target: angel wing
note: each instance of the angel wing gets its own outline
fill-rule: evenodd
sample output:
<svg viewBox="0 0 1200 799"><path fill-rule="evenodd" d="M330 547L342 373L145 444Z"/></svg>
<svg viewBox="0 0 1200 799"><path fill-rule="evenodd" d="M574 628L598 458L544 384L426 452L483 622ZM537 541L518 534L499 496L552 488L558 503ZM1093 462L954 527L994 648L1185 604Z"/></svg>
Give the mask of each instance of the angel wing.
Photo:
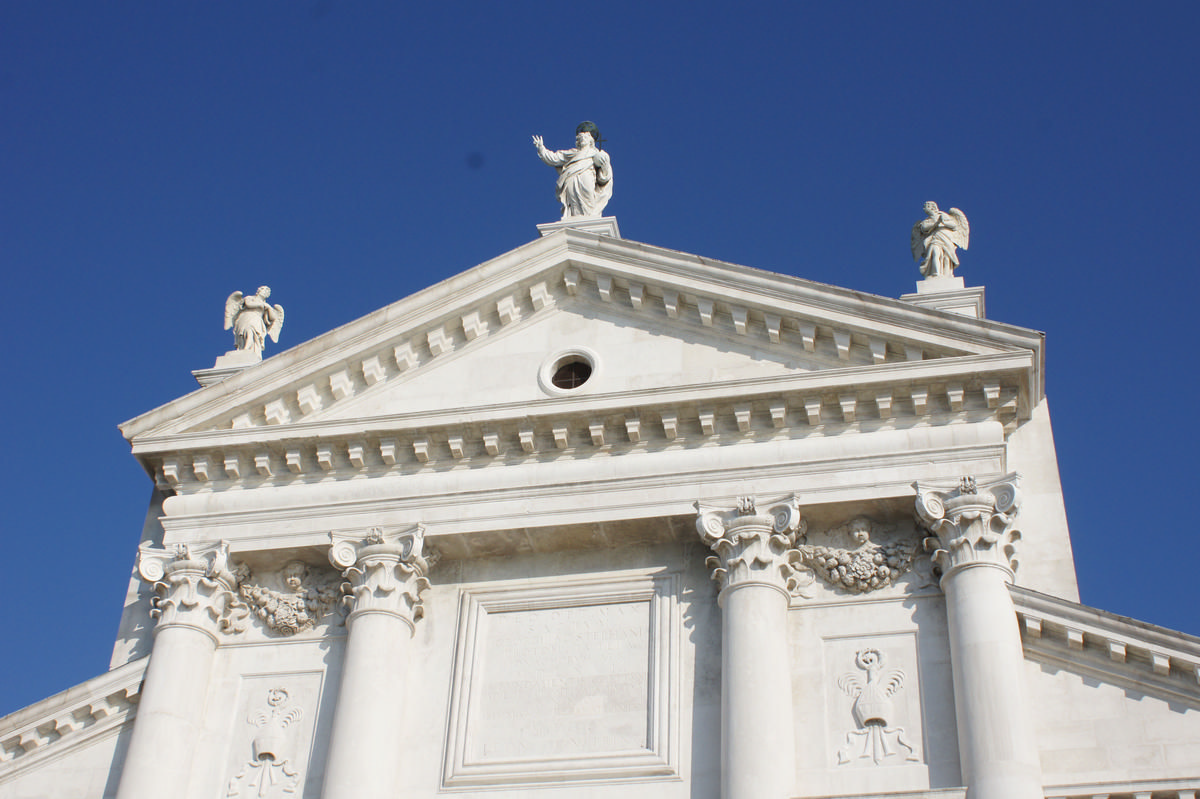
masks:
<svg viewBox="0 0 1200 799"><path fill-rule="evenodd" d="M903 687L905 676L903 672L899 670L894 670L887 673L882 682L882 686L886 696L892 696Z"/></svg>
<svg viewBox="0 0 1200 799"><path fill-rule="evenodd" d="M860 695L863 689L863 683L856 673L847 673L838 678L838 687L846 694L852 697L856 697Z"/></svg>
<svg viewBox="0 0 1200 799"><path fill-rule="evenodd" d="M229 330L235 317L242 307L243 293L239 291L234 291L227 299L225 303L224 329Z"/></svg>
<svg viewBox="0 0 1200 799"><path fill-rule="evenodd" d="M303 715L303 711L298 706L293 706L280 719L280 725L285 728L301 719Z"/></svg>
<svg viewBox="0 0 1200 799"><path fill-rule="evenodd" d="M284 319L284 310L281 305L277 304L273 307L275 312L273 321L267 332L273 342L278 343L278 337L281 330Z"/></svg>
<svg viewBox="0 0 1200 799"><path fill-rule="evenodd" d="M270 716L265 711L252 712L247 718L247 722L258 727L264 727L270 720Z"/></svg>
<svg viewBox="0 0 1200 799"><path fill-rule="evenodd" d="M967 250L969 241L969 223L963 212L957 208L951 208L948 213L957 221L957 228L950 232L951 239L961 250Z"/></svg>
<svg viewBox="0 0 1200 799"><path fill-rule="evenodd" d="M913 225L910 242L912 254L916 263L921 263L925 256L924 235L921 229L921 225L924 220L922 220Z"/></svg>

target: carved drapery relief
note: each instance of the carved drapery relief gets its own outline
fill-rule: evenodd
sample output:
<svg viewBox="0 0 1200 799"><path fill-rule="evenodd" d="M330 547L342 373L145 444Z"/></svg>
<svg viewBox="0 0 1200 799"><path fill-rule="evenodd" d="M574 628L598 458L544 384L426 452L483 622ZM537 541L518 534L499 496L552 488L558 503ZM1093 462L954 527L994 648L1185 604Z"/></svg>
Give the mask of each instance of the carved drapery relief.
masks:
<svg viewBox="0 0 1200 799"><path fill-rule="evenodd" d="M803 532L804 525L794 496L771 502L758 503L753 497L740 497L734 509L706 508L697 503L697 528L702 539L716 554L705 561L722 591L750 584L768 585L790 594L799 585L796 570L800 555L796 548L797 536ZM765 512L759 513L758 504L764 505Z"/></svg>
<svg viewBox="0 0 1200 799"><path fill-rule="evenodd" d="M403 532L393 533L374 527L364 540L338 533L331 533L332 545L329 554L331 563L343 570L343 601L350 610L350 618L367 613L385 613L399 617L412 627L423 614L421 594L430 584L426 576L438 559L438 553L424 546L424 528L417 526Z"/></svg>
<svg viewBox="0 0 1200 799"><path fill-rule="evenodd" d="M858 517L840 526L827 531L820 537L829 543L824 545L802 543L798 548L802 563L832 587L852 593L865 593L889 586L910 569L916 548L913 542L902 540L882 544L877 541L892 532L891 528L880 526L864 517Z"/></svg>
<svg viewBox="0 0 1200 799"><path fill-rule="evenodd" d="M839 688L846 694L854 698L852 713L858 729L847 732L844 745L837 754L838 765L863 764L867 760L876 765L905 762L918 761L914 748L906 741L904 728L888 725L895 720L895 710L891 697L904 688L905 674L901 669L883 670L884 657L880 649L868 648L857 652L854 663L863 674L856 672L845 673L838 681Z"/></svg>
<svg viewBox="0 0 1200 799"><path fill-rule="evenodd" d="M323 573L298 560L289 562L278 573L262 575L254 585L244 581L240 588L240 596L252 609L254 613L267 627L286 637L313 628L320 620L334 609L341 597L340 580L337 576Z"/></svg>
<svg viewBox="0 0 1200 799"><path fill-rule="evenodd" d="M184 626L194 628L218 640L219 634L241 632L245 627L245 620L249 612L237 595L238 585L249 573L245 566L231 561L229 542L223 540L214 546L193 548L185 544L178 545L170 552L144 544L139 548L138 569L141 578L152 583L155 596L152 601L151 615L158 619L156 630L171 626Z"/></svg>
<svg viewBox="0 0 1200 799"><path fill-rule="evenodd" d="M974 477L963 477L958 484L916 483L916 511L920 520L934 536L925 539L925 548L933 552L933 560L944 576L963 566L979 564L994 565L1007 571L1011 577L1017 566L1015 551L1020 534L1014 527L1016 513L1020 503L1017 474L1013 473L995 480L979 484Z"/></svg>
<svg viewBox="0 0 1200 799"><path fill-rule="evenodd" d="M226 793L227 797L244 796L268 797L294 794L301 782L300 772L293 764L289 729L305 715L301 707L289 703L289 693L285 688L278 687L268 690L264 707L250 714L246 722L258 730L251 742L251 757L230 781Z"/></svg>

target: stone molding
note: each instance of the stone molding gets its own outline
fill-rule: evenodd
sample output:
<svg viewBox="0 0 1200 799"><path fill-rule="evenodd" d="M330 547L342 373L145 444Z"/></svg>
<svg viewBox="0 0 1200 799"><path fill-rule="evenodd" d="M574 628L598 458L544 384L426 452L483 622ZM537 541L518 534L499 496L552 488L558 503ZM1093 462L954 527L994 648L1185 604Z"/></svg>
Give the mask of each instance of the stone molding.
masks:
<svg viewBox="0 0 1200 799"><path fill-rule="evenodd" d="M298 560L292 560L276 571L263 574L254 574L255 583L250 583L249 575L243 580L239 590L240 597L267 628L283 636L291 636L312 629L339 604L341 598L340 577L323 570L317 570Z"/></svg>
<svg viewBox="0 0 1200 799"><path fill-rule="evenodd" d="M372 528L364 538L356 534L331 533L330 562L341 570L347 582L343 584L343 601L349 610L349 621L366 614L377 613L396 616L415 631L415 623L424 613L421 595L431 585L426 575L439 558L436 551L424 547L425 528L418 525L405 531L385 533L381 528Z"/></svg>
<svg viewBox="0 0 1200 799"><path fill-rule="evenodd" d="M1052 663L1071 672L1085 674L1111 684L1127 685L1200 709L1200 639L1153 625L1128 619L1017 586L1010 586L1009 591L1014 603L1027 659Z"/></svg>
<svg viewBox="0 0 1200 799"><path fill-rule="evenodd" d="M1147 780L1059 785L1045 786L1044 791L1047 799L1195 799L1200 792L1200 778Z"/></svg>
<svg viewBox="0 0 1200 799"><path fill-rule="evenodd" d="M144 657L119 667L63 692L0 719L0 785L28 767L50 758L59 757L108 733L115 733L135 712L148 659Z"/></svg>
<svg viewBox="0 0 1200 799"><path fill-rule="evenodd" d="M859 516L824 532L820 539L826 544L810 544L806 534L798 547L803 565L836 591L854 594L863 594L889 587L910 570L916 548L912 540L890 540L881 544L880 539L890 538L894 528L878 524L867 518ZM848 549L833 545L839 541L848 544Z"/></svg>
<svg viewBox="0 0 1200 799"><path fill-rule="evenodd" d="M438 411L353 422L330 422L320 428L285 426L193 433L134 444L135 453L151 465L159 488L185 494L236 486L283 485L336 476L404 474L465 463L516 462L549 454L589 458L598 452L633 453L669 446L691 447L786 436L838 435L917 418L936 424L995 420L1014 430L1023 406L1020 371L1027 355L1004 354L807 373L789 377L735 381L719 386L674 387L652 392L623 392L499 405L464 414Z"/></svg>
<svg viewBox="0 0 1200 799"><path fill-rule="evenodd" d="M973 566L988 566L1001 569L1010 583L1017 567L1015 552L1020 533L1013 527L1021 499L1017 484L1019 477L1015 472L981 484L973 477L963 477L957 484L939 483L916 483L916 509L919 520L934 535L925 539L926 549L933 552L934 563L941 570L943 581L959 570Z"/></svg>
<svg viewBox="0 0 1200 799"><path fill-rule="evenodd" d="M712 577L720 587L719 603L727 591L751 585L760 585L779 590L788 600L799 583L794 570L801 557L795 543L805 526L794 496L761 503L749 496L739 497L735 508L706 508L697 502L697 529L702 539L716 554L707 558L706 565L712 570ZM762 514L758 509L760 503L766 509Z"/></svg>
<svg viewBox="0 0 1200 799"><path fill-rule="evenodd" d="M221 634L242 632L249 610L238 596L239 583L250 572L245 567L230 560L230 543L222 541L217 544L195 549L188 544L178 544L171 552L144 543L139 549L138 571L143 580L152 583L155 596L152 600L151 616L158 619L154 634L170 627L185 627L197 630L219 644Z"/></svg>

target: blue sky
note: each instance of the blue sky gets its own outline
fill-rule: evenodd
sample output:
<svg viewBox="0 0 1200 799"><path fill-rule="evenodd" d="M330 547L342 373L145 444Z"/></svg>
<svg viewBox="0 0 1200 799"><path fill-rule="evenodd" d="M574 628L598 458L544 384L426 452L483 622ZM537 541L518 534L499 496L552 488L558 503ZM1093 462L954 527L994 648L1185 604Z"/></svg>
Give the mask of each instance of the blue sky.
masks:
<svg viewBox="0 0 1200 799"><path fill-rule="evenodd" d="M618 176L612 204L624 237L896 298L919 277L908 250L909 230L927 199L962 208L971 219L971 246L959 275L986 288L989 318L1047 332L1047 382L1083 600L1107 610L1200 635L1195 606L1195 458L1198 164L1197 55L1200 9L1195 3L1022 3L921 6L901 3L397 3L306 0L235 2L13 2L0 4L0 263L3 267L6 444L0 483L9 654L0 665L0 714L11 711L105 671L151 486L115 425L196 388L191 374L231 347L220 316L228 292L269 284L288 315L280 351L537 237L534 224L557 219L552 172L536 159L529 136L540 132L551 148L569 147L578 120L597 121Z"/></svg>

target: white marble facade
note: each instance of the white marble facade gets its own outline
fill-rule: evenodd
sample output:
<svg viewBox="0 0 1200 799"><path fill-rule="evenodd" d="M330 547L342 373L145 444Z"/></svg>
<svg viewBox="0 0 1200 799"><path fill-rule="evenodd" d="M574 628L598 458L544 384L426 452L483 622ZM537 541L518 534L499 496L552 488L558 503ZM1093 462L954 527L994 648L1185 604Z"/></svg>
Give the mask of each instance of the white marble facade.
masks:
<svg viewBox="0 0 1200 799"><path fill-rule="evenodd" d="M983 318L982 292L960 309L962 286L925 285L904 300L870 296L619 239L615 220L547 229L539 239L330 333L245 368L121 426L157 483L110 672L0 721L0 794L10 799L54 797L564 797L779 799L786 797L1193 797L1200 786L1200 641L1079 605L1043 382L1042 336Z"/></svg>

